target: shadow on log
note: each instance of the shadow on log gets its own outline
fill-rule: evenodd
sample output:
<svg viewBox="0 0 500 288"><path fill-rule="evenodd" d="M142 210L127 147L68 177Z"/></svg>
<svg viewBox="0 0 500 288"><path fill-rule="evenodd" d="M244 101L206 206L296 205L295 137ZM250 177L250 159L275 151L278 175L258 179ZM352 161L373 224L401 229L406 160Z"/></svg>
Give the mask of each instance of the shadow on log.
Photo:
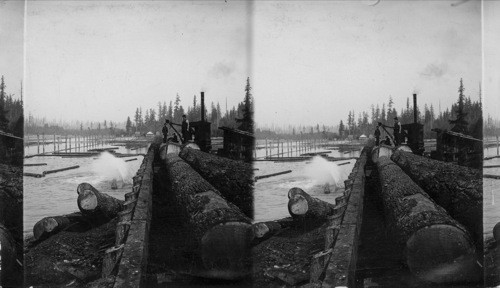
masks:
<svg viewBox="0 0 500 288"><path fill-rule="evenodd" d="M16 261L16 244L13 238L8 230L0 223L0 231L1 259L0 266L1 264L0 277L0 284L7 288L11 283L11 278L13 273L15 273L17 264Z"/></svg>
<svg viewBox="0 0 500 288"><path fill-rule="evenodd" d="M455 164L435 160L406 152L396 151L390 158L415 182L439 205L445 209L453 218L462 224L468 229L476 243L477 246L482 246L483 238L482 211L483 207L482 202L483 197L481 171L476 169L460 166Z"/></svg>
<svg viewBox="0 0 500 288"><path fill-rule="evenodd" d="M241 278L251 273L250 247L253 236L251 220L247 217L233 204L221 197L220 193L188 164L178 156L168 153L166 161L167 179L171 186L171 191L184 220L192 234L187 238L193 242L195 249L201 260L202 267L193 267L194 274L203 277L221 279L234 279Z"/></svg>
<svg viewBox="0 0 500 288"><path fill-rule="evenodd" d="M178 154L185 161L197 172L219 191L224 197L224 198L238 206L244 214L253 219L253 170L251 164L217 156L197 150L186 147Z"/></svg>
<svg viewBox="0 0 500 288"><path fill-rule="evenodd" d="M401 170L396 164L386 157L378 157L377 167L380 176L381 194L387 225L399 243L404 249L406 263L413 274L422 280L439 283L454 283L478 281L483 278L476 263L474 244L467 230L460 224L449 216L445 210L430 199L428 195Z"/></svg>

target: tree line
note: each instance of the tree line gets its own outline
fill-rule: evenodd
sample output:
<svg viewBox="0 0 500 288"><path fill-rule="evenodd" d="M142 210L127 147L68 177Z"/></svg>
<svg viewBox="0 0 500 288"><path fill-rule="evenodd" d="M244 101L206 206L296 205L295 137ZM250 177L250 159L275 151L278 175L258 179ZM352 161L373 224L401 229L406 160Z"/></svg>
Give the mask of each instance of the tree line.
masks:
<svg viewBox="0 0 500 288"><path fill-rule="evenodd" d="M479 139L483 138L483 120L482 113L481 92L479 92L479 96L476 101L472 100L470 96L465 96L464 92L465 90L462 79L460 79L458 100L449 108L436 114L433 105L424 104L423 112L417 105L417 122L423 124L424 128L424 139L435 138L436 133L431 130L436 128L444 130L449 130L469 135ZM356 139L363 134L367 136L372 135L378 122L392 126L394 121L394 117L398 117L401 124L408 124L414 122L414 107L410 103L410 98L408 97L406 103L406 107L400 109L399 114L394 104L392 96L390 96L386 107L384 102L380 108L380 104L375 105L371 104L371 114L365 111L358 113L357 119L354 111L349 111L347 121L340 120L338 131L341 138L351 135ZM489 129L485 134L491 133L495 129Z"/></svg>
<svg viewBox="0 0 500 288"><path fill-rule="evenodd" d="M160 131L166 120L179 124L182 122L182 116L186 115L188 121L192 122L201 120L201 102L198 101L197 95L194 95L192 104L185 107L181 104L181 100L178 92L173 102L171 99L167 107L166 101L158 103L157 108L142 109L142 107L137 107L133 117L127 117L125 128L125 133L131 135L137 132L142 135L150 131L154 133ZM230 110L222 111L219 102L215 103L212 101L209 107L205 105L205 120L211 123L211 133L212 137L220 137L224 133L218 127L226 127L235 128L253 133L253 99L251 93L250 81L248 77L245 89L245 95L244 100L231 108Z"/></svg>
<svg viewBox="0 0 500 288"><path fill-rule="evenodd" d="M4 76L2 76L0 82L0 159L3 163L8 162L14 163L13 159L22 159L23 145L23 141L18 137L22 138L24 134L23 129L23 113L22 90L22 83L21 86L21 92L20 99L16 99L14 94L7 94L6 90L7 86L6 87Z"/></svg>

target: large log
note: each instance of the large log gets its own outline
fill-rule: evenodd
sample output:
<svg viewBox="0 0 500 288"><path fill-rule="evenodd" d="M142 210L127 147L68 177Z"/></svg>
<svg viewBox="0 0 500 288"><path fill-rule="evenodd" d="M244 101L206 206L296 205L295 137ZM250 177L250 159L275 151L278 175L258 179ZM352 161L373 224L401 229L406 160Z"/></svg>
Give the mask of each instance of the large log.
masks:
<svg viewBox="0 0 500 288"><path fill-rule="evenodd" d="M79 212L66 215L46 217L42 219L35 224L33 228L33 236L34 240L38 241L43 240L61 231L65 230L67 231L82 232L92 228L92 223Z"/></svg>
<svg viewBox="0 0 500 288"><path fill-rule="evenodd" d="M100 222L101 223L110 220L117 216L118 212L122 211L124 207L123 205L124 201L115 198L104 193L100 192L91 185L87 183L82 183L77 187L78 197L77 201L78 207L82 213L84 215L89 218Z"/></svg>
<svg viewBox="0 0 500 288"><path fill-rule="evenodd" d="M391 159L439 205L448 211L451 216L467 228L478 246L483 242L482 219L483 213L482 198L483 200L481 171L476 169L461 166L451 163L444 162L431 159L406 152L397 151L392 155Z"/></svg>
<svg viewBox="0 0 500 288"><path fill-rule="evenodd" d="M288 195L289 199L288 206L288 210L290 214L293 218L300 219L312 219L327 220L328 216L334 215L335 205L334 205L311 196L299 188L295 187L289 190Z"/></svg>
<svg viewBox="0 0 500 288"><path fill-rule="evenodd" d="M259 222L252 225L255 239L261 240L266 239L275 234L283 229L287 228L292 226L294 222L293 218L289 217L283 219L271 221L263 222Z"/></svg>
<svg viewBox="0 0 500 288"><path fill-rule="evenodd" d="M377 166L380 178L381 194L387 226L399 244L404 248L406 264L414 275L426 281L441 283L471 281L478 280L481 276L476 269L475 248L472 240L466 228L450 217L446 211L438 205L392 161L386 157L378 157Z"/></svg>
<svg viewBox="0 0 500 288"><path fill-rule="evenodd" d="M191 166L204 178L219 191L220 191L224 198L238 206L247 216L253 219L253 170L251 164L226 158L216 156L211 154L185 147L178 155Z"/></svg>
<svg viewBox="0 0 500 288"><path fill-rule="evenodd" d="M186 240L191 240L194 245L194 250L201 259L202 267L192 267L199 276L222 279L235 279L248 275L251 271L250 247L253 235L251 220L242 213L238 207L223 198L220 193L188 164L178 156L173 154L168 154L166 160L167 180L170 186L170 190L180 211L181 216L189 227L191 234Z"/></svg>

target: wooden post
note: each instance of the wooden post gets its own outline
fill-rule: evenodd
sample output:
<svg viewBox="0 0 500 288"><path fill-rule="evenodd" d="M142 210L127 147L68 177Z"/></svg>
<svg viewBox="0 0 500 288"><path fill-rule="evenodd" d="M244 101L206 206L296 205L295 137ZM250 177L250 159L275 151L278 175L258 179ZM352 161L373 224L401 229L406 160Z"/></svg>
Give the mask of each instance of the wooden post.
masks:
<svg viewBox="0 0 500 288"><path fill-rule="evenodd" d="M499 153L500 147L499 137L497 134L496 138L497 146L497 156L500 155Z"/></svg>
<svg viewBox="0 0 500 288"><path fill-rule="evenodd" d="M72 142L71 136L70 134L69 141L69 147L70 153L72 148L71 142Z"/></svg>
<svg viewBox="0 0 500 288"><path fill-rule="evenodd" d="M37 154L41 153L40 152L40 148L39 150L40 143L39 134L37 134Z"/></svg>
<svg viewBox="0 0 500 288"><path fill-rule="evenodd" d="M265 141L265 145L266 159L268 156L268 142L266 137Z"/></svg>
<svg viewBox="0 0 500 288"><path fill-rule="evenodd" d="M55 144L56 140L56 137L54 133L53 138L53 152L57 151L56 150L56 142Z"/></svg>
<svg viewBox="0 0 500 288"><path fill-rule="evenodd" d="M45 154L45 134L43 133L42 135L43 139L42 140L42 144L43 154Z"/></svg>

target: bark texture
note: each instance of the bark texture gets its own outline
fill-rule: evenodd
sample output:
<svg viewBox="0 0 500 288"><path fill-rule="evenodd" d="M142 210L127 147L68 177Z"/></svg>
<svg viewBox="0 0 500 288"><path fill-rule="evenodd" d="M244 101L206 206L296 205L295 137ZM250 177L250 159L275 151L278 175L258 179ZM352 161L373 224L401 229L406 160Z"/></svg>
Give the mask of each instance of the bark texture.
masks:
<svg viewBox="0 0 500 288"><path fill-rule="evenodd" d="M261 222L253 224L254 237L257 239L262 240L266 239L277 233L283 229L293 226L294 220L293 222L293 218L290 217L282 219L273 221Z"/></svg>
<svg viewBox="0 0 500 288"><path fill-rule="evenodd" d="M473 237L477 246L483 242L482 219L482 201L483 197L482 190L482 179L480 170L457 165L456 164L439 161L402 151L395 151L391 158L397 165L433 199L436 203L442 207L456 220L466 227Z"/></svg>
<svg viewBox="0 0 500 288"><path fill-rule="evenodd" d="M290 214L293 218L300 219L317 219L326 220L330 216L334 214L335 205L326 202L311 196L299 188L295 187L290 189L288 193L289 200L288 205L288 210Z"/></svg>
<svg viewBox="0 0 500 288"><path fill-rule="evenodd" d="M253 219L254 212L253 209L253 169L251 164L226 158L221 157L197 150L186 147L178 154L185 161L197 172L220 192L224 198L238 206L244 214Z"/></svg>
<svg viewBox="0 0 500 288"><path fill-rule="evenodd" d="M60 216L56 216L46 217L42 219L35 224L33 228L33 236L34 240L38 241L43 240L47 238L64 230L69 231L78 232L82 232L92 228L92 223L79 212L76 212L71 214Z"/></svg>
<svg viewBox="0 0 500 288"><path fill-rule="evenodd" d="M251 220L241 212L239 208L222 197L220 192L216 189L179 156L172 154L168 154L166 159L167 181L171 185L170 190L183 219L191 232L190 238L193 242L203 264L202 271L197 274L206 277L224 279L234 279L248 275L251 271L250 246L253 236Z"/></svg>
<svg viewBox="0 0 500 288"><path fill-rule="evenodd" d="M475 248L472 240L466 228L450 217L446 211L438 205L392 161L386 157L378 157L377 168L380 176L381 194L387 226L398 242L405 250L406 263L414 275L426 281L442 283L447 282L459 282L476 280L479 275L475 265Z"/></svg>
<svg viewBox="0 0 500 288"><path fill-rule="evenodd" d="M84 216L99 222L102 223L111 220L117 216L118 212L122 211L124 207L123 205L124 201L115 198L99 191L89 184L82 185L83 183L78 186L77 191L79 193L77 202L80 210Z"/></svg>

